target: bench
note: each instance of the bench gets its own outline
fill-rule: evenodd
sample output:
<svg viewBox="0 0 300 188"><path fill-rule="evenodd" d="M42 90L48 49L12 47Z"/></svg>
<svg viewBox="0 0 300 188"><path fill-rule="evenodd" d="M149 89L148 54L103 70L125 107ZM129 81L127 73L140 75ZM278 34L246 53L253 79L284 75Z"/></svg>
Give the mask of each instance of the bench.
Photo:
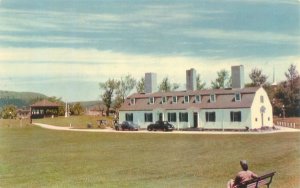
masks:
<svg viewBox="0 0 300 188"><path fill-rule="evenodd" d="M273 172L266 174L250 180L243 182L243 183L236 186L238 188L257 188L262 186L265 185L269 188L269 187L272 182L273 176L274 176L276 172Z"/></svg>

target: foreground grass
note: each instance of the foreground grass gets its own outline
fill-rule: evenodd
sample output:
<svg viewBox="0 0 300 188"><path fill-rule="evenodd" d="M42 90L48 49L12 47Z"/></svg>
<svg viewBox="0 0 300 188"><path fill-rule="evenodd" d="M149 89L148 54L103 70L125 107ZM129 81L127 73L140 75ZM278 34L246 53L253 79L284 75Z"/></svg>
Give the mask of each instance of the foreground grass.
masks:
<svg viewBox="0 0 300 188"><path fill-rule="evenodd" d="M231 178L240 170L239 159L247 159L252 170L259 174L273 170L277 172L271 187L290 188L300 186L300 150L299 146L300 140L300 133L287 133L264 135L185 135L163 134L135 134L113 133L90 133L55 131L47 130L36 127L28 126L20 128L18 126L9 128L0 124L0 187L147 187L225 187L227 180Z"/></svg>

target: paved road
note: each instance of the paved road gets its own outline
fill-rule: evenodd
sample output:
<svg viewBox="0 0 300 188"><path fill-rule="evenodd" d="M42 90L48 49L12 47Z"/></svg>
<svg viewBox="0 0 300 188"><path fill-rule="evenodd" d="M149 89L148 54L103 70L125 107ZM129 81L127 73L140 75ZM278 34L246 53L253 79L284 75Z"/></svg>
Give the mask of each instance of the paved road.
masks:
<svg viewBox="0 0 300 188"><path fill-rule="evenodd" d="M34 125L47 129L64 131L68 131L87 132L105 132L124 133L140 133L155 134L153 133L160 134L271 134L285 132L300 132L300 130L291 128L276 126L277 130L268 131L254 132L246 132L222 131L176 131L176 130L172 132L164 132L156 131L158 132L144 130L136 131L117 131L111 128L101 129L77 129L69 127L62 127L45 124L39 123L33 123Z"/></svg>

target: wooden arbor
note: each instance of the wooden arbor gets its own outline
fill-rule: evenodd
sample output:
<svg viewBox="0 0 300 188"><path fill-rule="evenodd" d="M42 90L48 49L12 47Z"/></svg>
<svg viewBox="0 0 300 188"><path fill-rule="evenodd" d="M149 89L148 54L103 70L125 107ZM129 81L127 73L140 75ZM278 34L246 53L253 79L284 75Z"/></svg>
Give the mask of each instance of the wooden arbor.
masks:
<svg viewBox="0 0 300 188"><path fill-rule="evenodd" d="M47 117L58 116L59 111L59 107L62 105L52 102L49 101L45 99L41 101L35 103L30 106L30 119L35 119Z"/></svg>

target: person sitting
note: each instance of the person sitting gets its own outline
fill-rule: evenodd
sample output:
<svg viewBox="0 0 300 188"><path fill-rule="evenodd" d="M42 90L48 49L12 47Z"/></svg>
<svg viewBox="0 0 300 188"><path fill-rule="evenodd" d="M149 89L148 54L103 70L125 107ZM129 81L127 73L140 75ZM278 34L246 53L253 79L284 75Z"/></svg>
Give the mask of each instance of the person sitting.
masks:
<svg viewBox="0 0 300 188"><path fill-rule="evenodd" d="M255 178L259 177L254 173L252 171L248 170L248 165L246 160L241 160L240 163L242 170L243 171L238 172L238 173L235 178L235 180L231 179L227 184L227 188L236 188L237 185L254 178Z"/></svg>

